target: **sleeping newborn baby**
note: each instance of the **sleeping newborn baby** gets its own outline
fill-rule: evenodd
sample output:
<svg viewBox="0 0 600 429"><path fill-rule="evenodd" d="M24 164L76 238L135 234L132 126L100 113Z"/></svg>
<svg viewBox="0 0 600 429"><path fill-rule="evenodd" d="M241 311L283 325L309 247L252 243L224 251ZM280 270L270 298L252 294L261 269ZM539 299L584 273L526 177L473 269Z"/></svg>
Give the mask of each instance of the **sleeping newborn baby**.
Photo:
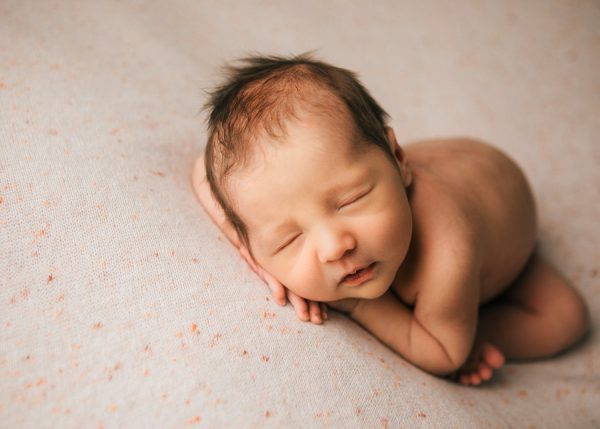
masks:
<svg viewBox="0 0 600 429"><path fill-rule="evenodd" d="M210 100L209 135L204 155L194 164L193 185L202 205L258 274L269 283L274 295L280 299L287 294L300 314L309 306L315 322L327 314L325 304L345 313L397 353L426 372L474 385L491 378L507 359L529 359L551 356L578 342L589 328L588 308L574 287L547 261L536 253L536 212L532 192L520 168L504 154L489 145L466 138L432 140L400 146L386 114L352 73L304 55L289 58L273 57L248 57L237 67L230 67L227 81L213 92Z"/></svg>

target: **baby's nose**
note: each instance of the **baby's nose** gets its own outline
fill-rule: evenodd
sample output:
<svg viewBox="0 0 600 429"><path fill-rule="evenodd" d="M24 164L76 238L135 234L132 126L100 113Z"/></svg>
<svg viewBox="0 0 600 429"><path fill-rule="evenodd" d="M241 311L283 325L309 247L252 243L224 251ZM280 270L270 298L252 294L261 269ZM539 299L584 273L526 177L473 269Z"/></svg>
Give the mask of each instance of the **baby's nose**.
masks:
<svg viewBox="0 0 600 429"><path fill-rule="evenodd" d="M318 255L320 262L324 263L339 260L349 251L353 250L356 246L356 241L353 234L349 231L345 229L328 226L323 228L319 233L320 233L318 248Z"/></svg>

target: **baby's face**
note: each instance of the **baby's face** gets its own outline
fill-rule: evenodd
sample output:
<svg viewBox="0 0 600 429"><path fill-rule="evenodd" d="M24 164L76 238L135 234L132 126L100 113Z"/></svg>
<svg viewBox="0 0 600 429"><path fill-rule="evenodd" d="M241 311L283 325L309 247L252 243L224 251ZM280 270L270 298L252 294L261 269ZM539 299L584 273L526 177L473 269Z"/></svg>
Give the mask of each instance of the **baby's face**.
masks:
<svg viewBox="0 0 600 429"><path fill-rule="evenodd" d="M380 296L388 289L407 253L411 237L412 223L411 211L399 171L381 149L371 145L357 149L359 145L347 119L340 115L337 119L320 115L303 114L299 120L287 123L287 136L284 142L268 142L261 147L250 165L232 176L228 187L233 206L246 225L253 256L261 266L296 294L307 299L326 302L352 297L373 299Z"/></svg>

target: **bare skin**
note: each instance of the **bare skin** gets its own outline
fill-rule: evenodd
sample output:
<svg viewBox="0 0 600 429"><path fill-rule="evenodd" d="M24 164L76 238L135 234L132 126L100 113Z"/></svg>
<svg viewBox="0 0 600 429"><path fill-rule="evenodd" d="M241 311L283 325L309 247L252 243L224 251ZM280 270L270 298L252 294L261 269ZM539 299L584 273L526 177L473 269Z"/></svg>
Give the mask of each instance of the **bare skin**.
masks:
<svg viewBox="0 0 600 429"><path fill-rule="evenodd" d="M388 128L388 139L396 154L399 167L410 179L407 192L412 218L412 236L409 249L387 292L376 299L344 298L327 304L349 315L394 350L428 372L451 377L464 385L477 385L493 376L493 372L503 366L506 359L528 359L552 356L578 341L589 328L589 315L581 296L557 270L534 251L536 235L536 213L531 191L520 169L502 153L486 145L467 139L448 139L407 144L400 150L392 130ZM193 184L201 203L256 273L267 282L278 302L284 303L286 294L300 316L309 308L313 322L320 323L320 314L327 315L324 303L305 300L284 286L252 258L222 214L212 198L204 177L203 161L199 160L194 171Z"/></svg>

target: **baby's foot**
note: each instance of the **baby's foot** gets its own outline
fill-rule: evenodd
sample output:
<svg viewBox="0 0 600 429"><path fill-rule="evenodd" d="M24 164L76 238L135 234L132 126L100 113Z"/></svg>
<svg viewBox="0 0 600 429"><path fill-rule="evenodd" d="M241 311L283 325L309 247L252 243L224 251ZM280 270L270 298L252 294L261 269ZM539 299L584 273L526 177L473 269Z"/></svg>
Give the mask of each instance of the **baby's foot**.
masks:
<svg viewBox="0 0 600 429"><path fill-rule="evenodd" d="M474 345L470 355L465 363L455 374L454 378L458 380L461 384L468 385L478 385L482 382L492 378L493 370L501 368L505 362L505 358L501 351L495 346L489 343L482 342Z"/></svg>

